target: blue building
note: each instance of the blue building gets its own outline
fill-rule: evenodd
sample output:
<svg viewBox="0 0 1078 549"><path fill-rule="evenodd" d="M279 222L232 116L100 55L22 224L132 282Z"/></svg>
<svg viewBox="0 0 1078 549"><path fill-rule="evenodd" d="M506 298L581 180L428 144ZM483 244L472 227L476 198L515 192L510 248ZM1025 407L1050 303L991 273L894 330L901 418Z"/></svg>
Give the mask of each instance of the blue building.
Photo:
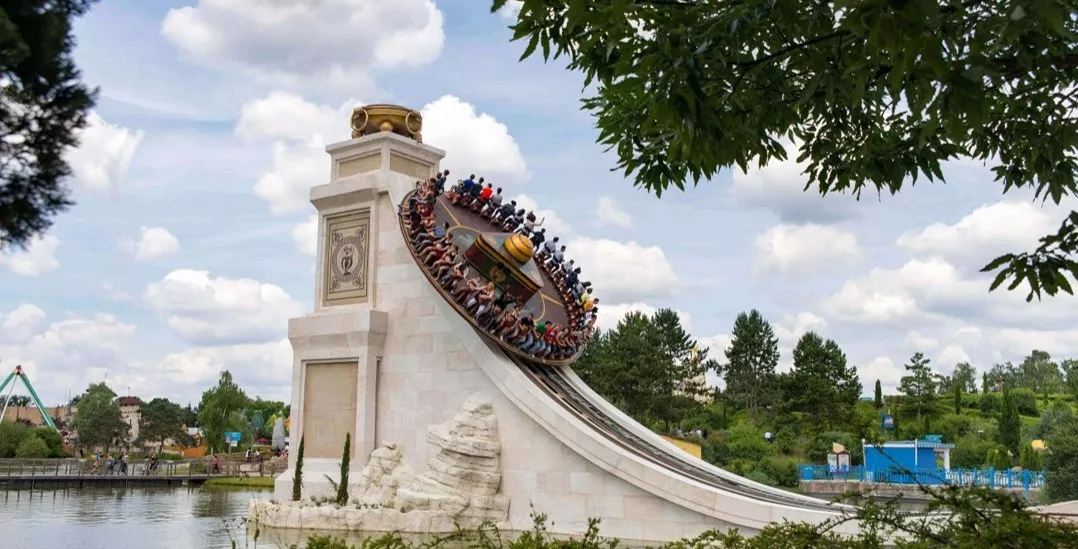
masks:
<svg viewBox="0 0 1078 549"><path fill-rule="evenodd" d="M930 436L923 440L894 441L873 445L863 444L864 467L867 471L878 472L893 471L891 472L906 471L915 473L923 483L932 483L933 478L946 478L946 473L950 471L950 451L956 446L941 441L939 437Z"/></svg>

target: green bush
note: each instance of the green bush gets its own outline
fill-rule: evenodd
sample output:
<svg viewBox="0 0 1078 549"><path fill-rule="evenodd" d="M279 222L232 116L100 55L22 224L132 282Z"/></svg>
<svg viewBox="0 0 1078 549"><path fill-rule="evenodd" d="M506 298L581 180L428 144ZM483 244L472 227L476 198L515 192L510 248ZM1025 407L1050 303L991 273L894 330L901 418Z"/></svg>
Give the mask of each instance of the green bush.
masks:
<svg viewBox="0 0 1078 549"><path fill-rule="evenodd" d="M1025 470L1038 471L1043 469L1043 462L1041 454L1037 451L1033 449L1031 445L1027 444L1021 448L1019 459L1019 465Z"/></svg>
<svg viewBox="0 0 1078 549"><path fill-rule="evenodd" d="M772 454L772 447L763 439L763 433L747 424L739 424L724 432L724 439L729 450L731 459L743 459L753 462L757 462Z"/></svg>
<svg viewBox="0 0 1078 549"><path fill-rule="evenodd" d="M775 438L774 445L775 449L779 452L787 455L795 453L800 447L800 442L799 438L793 429L789 426L785 426L778 430Z"/></svg>
<svg viewBox="0 0 1078 549"><path fill-rule="evenodd" d="M810 444L807 457L812 461L818 463L822 463L826 461L827 455L832 449L832 444L836 442L842 444L851 455L851 465L862 464L863 458L861 444L860 440L852 433L841 431L830 431L819 434L815 437Z"/></svg>
<svg viewBox="0 0 1078 549"><path fill-rule="evenodd" d="M50 450L46 443L39 438L35 434L31 434L23 439L16 450L15 457L22 458L44 458L50 456Z"/></svg>
<svg viewBox="0 0 1078 549"><path fill-rule="evenodd" d="M797 487L799 484L799 478L797 465L797 461L787 457L773 456L760 463L757 469L763 472L774 481L775 485L785 487Z"/></svg>
<svg viewBox="0 0 1078 549"><path fill-rule="evenodd" d="M999 393L988 393L981 396L979 407L980 411L985 414L995 414L999 412L1001 404L1002 398Z"/></svg>
<svg viewBox="0 0 1078 549"><path fill-rule="evenodd" d="M951 452L951 466L955 468L971 469L975 469L983 467L987 461L987 458L990 451L995 448L995 444L989 440L984 439L977 435L968 435L958 439L955 443L955 447Z"/></svg>
<svg viewBox="0 0 1078 549"><path fill-rule="evenodd" d="M973 422L973 418L969 416L951 414L947 414L935 421L933 425L934 434L940 434L945 442L955 442L960 438L971 433Z"/></svg>
<svg viewBox="0 0 1078 549"><path fill-rule="evenodd" d="M172 452L162 452L158 455L158 459L162 461L179 461L183 460L183 456L181 454Z"/></svg>
<svg viewBox="0 0 1078 549"><path fill-rule="evenodd" d="M1013 460L1007 447L1001 444L996 446L989 451L987 457L987 462L989 466L999 470L1008 469L1012 467Z"/></svg>
<svg viewBox="0 0 1078 549"><path fill-rule="evenodd" d="M1069 404L1056 401L1042 414L1038 423L1031 431L1031 437L1034 439L1044 439L1050 436L1057 428L1074 420L1074 414Z"/></svg>
<svg viewBox="0 0 1078 549"><path fill-rule="evenodd" d="M17 449L30 430L30 427L22 423L0 423L0 458L10 458L15 457Z"/></svg>
<svg viewBox="0 0 1078 549"><path fill-rule="evenodd" d="M1017 388L1010 391L1010 396L1014 401L1020 415L1031 416L1038 416L1039 412L1037 402L1037 397L1033 390L1025 388Z"/></svg>
<svg viewBox="0 0 1078 549"><path fill-rule="evenodd" d="M762 470L754 469L744 476L748 479L759 483L764 484L771 486L775 486L776 484L774 480L766 473Z"/></svg>
<svg viewBox="0 0 1078 549"><path fill-rule="evenodd" d="M730 451L725 441L719 440L704 440L701 444L701 451L703 460L714 465L722 467L729 463L731 459Z"/></svg>

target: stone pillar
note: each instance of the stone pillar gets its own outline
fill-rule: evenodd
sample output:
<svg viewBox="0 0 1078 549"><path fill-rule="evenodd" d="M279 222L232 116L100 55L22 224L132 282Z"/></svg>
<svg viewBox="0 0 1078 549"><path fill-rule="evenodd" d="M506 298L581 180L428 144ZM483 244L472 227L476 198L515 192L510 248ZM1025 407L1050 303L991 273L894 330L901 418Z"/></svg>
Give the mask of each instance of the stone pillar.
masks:
<svg viewBox="0 0 1078 549"><path fill-rule="evenodd" d="M300 437L305 437L303 483L305 496L329 493L331 486L324 475L337 478L346 433L352 436L352 471L365 464L376 443L377 384L378 370L389 325L389 312L379 308L379 235L387 231L399 231L395 204L385 198L391 190L399 192L436 173L445 152L390 131L382 131L326 146L332 165L330 182L312 187L309 198L318 211L318 248L315 273L313 314L289 320L289 339L294 350L289 443L289 470L276 481L275 498L289 500Z"/></svg>

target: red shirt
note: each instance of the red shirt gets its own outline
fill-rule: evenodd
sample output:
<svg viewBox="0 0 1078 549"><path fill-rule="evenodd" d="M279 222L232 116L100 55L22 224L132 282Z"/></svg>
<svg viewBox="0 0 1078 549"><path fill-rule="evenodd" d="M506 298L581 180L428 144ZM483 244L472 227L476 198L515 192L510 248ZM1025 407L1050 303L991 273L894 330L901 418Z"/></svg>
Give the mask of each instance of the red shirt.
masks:
<svg viewBox="0 0 1078 549"><path fill-rule="evenodd" d="M493 188L487 187L481 191L480 195L480 199L484 201L488 200L493 194Z"/></svg>

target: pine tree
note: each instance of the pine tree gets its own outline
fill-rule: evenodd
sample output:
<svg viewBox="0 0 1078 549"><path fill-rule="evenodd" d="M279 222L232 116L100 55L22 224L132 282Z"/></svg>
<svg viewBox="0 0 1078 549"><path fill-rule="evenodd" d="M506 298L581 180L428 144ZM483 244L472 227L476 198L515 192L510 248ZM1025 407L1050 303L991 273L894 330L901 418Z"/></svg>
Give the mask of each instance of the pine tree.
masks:
<svg viewBox="0 0 1078 549"><path fill-rule="evenodd" d="M348 483L350 460L350 433L347 433L344 446L342 460L340 467L340 477L336 499L337 504L343 506L348 503Z"/></svg>
<svg viewBox="0 0 1078 549"><path fill-rule="evenodd" d="M807 332L799 340L793 351L793 369L782 377L786 395L785 400L792 409L809 414L816 425L830 428L847 420L851 416L862 389L855 368L847 365L846 356L833 340L824 340L814 332Z"/></svg>
<svg viewBox="0 0 1078 549"><path fill-rule="evenodd" d="M298 447L296 464L294 474L292 493L292 501L299 501L301 497L302 487L302 472L304 448L304 437L301 436L300 442Z"/></svg>
<svg viewBox="0 0 1078 549"><path fill-rule="evenodd" d="M727 362L723 367L726 390L731 398L744 404L749 412L754 424L758 424L758 410L764 404L763 400L770 392L779 358L778 342L771 325L757 310L753 309L749 313L742 312L736 318L732 332L731 342L725 353Z"/></svg>
<svg viewBox="0 0 1078 549"><path fill-rule="evenodd" d="M1000 444L1004 446L1010 451L1012 456L1018 456L1020 444L1020 419L1016 404L1007 387L1004 385L1001 408L1001 414L998 427L999 440Z"/></svg>
<svg viewBox="0 0 1078 549"><path fill-rule="evenodd" d="M882 385L878 378L875 383L874 392L874 405L877 410L882 409L883 405Z"/></svg>
<svg viewBox="0 0 1078 549"><path fill-rule="evenodd" d="M931 415L935 412L936 380L929 366L930 360L924 357L923 353L917 352L911 357L910 362L904 367L911 375L901 377L900 390L908 396L909 405L915 410L917 419L921 420L926 415Z"/></svg>
<svg viewBox="0 0 1078 549"><path fill-rule="evenodd" d="M955 383L953 387L954 407L954 412L957 416L961 414L962 393L962 389L961 384Z"/></svg>

